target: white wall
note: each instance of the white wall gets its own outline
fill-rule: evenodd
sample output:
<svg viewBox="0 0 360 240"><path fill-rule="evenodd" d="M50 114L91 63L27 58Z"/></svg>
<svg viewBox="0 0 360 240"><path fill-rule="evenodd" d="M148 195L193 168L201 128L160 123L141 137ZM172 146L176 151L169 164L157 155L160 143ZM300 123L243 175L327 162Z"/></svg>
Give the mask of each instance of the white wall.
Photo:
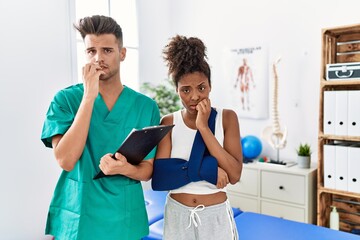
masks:
<svg viewBox="0 0 360 240"><path fill-rule="evenodd" d="M163 47L168 41L170 29L170 25L172 18L169 7L173 2L170 0L157 0L153 1L143 0L137 0L138 21L139 33L139 63L140 67L139 76L140 82L160 82L167 78L167 71L161 57Z"/></svg>
<svg viewBox="0 0 360 240"><path fill-rule="evenodd" d="M7 1L1 0L0 5L1 12L0 16L1 28L0 46L1 50L0 59L0 95L1 117L0 132L1 162L0 188L2 193L0 200L0 239L13 240L34 239L38 240L43 238L44 234L46 216L53 190L60 172L51 150L44 147L40 140L42 125L50 101L57 90L71 84L70 31L69 9L68 1L48 0L21 0Z"/></svg>
<svg viewBox="0 0 360 240"><path fill-rule="evenodd" d="M317 160L317 146L321 48L321 29L331 27L360 23L358 10L360 6L359 0L339 0L317 1L307 0L297 1L275 0L270 1L262 0L245 1L241 0L228 0L224 1L208 0L171 0L171 4L158 8L166 0L154 0L149 3L145 0L137 0L142 5L147 5L146 11L142 12L139 21L141 37L139 45L141 49L154 47L152 52L140 52L140 72L147 71L146 76L142 75L140 80L156 79L160 81L166 77L166 71L159 55L169 38L177 34L200 37L207 45L210 64L212 68L212 101L216 106L229 107L230 99L222 86L223 72L222 51L227 48L238 48L261 44L268 48L269 54L269 68L274 60L281 55L282 59L278 66L279 80L279 101L280 123L288 128L288 143L285 149L280 151L280 158L287 161L296 159L295 148L301 142L309 142L313 149L313 161ZM271 123L271 118L264 120L255 120L240 118L240 124L242 136L252 134L260 137L263 129ZM263 142L263 154L274 158L276 153L267 143ZM163 25L157 20L155 25L154 19L163 16L163 12L168 12L168 18L164 15ZM269 93L272 87L272 75L269 71ZM151 32L155 28L162 31ZM272 103L269 97L269 110Z"/></svg>

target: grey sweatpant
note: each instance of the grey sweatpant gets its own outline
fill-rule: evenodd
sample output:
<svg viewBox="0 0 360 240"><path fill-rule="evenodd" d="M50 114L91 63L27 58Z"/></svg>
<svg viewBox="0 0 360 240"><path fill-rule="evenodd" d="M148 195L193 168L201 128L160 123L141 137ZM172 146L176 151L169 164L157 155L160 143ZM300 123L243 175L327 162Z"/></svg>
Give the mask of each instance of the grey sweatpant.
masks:
<svg viewBox="0 0 360 240"><path fill-rule="evenodd" d="M163 239L166 240L238 240L238 235L233 215L232 209L228 200L223 203L206 207L203 204L196 207L189 207L182 204L173 199L168 194L166 202L164 217L164 228Z"/></svg>

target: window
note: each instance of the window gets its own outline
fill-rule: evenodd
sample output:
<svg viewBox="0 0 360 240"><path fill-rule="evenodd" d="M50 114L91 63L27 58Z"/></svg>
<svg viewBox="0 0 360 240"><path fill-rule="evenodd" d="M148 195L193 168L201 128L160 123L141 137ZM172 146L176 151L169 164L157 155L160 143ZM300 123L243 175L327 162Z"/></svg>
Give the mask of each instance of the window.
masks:
<svg viewBox="0 0 360 240"><path fill-rule="evenodd" d="M76 0L75 7L75 15L76 21L82 17L94 15L104 15L112 17L118 22L122 29L124 38L124 45L127 49L126 59L121 64L121 79L123 84L135 90L139 90L138 71L139 68L138 63L138 39L136 7L136 1L132 0ZM76 52L77 76L78 82L82 82L82 67L85 63L84 44L80 35L77 31L76 36Z"/></svg>

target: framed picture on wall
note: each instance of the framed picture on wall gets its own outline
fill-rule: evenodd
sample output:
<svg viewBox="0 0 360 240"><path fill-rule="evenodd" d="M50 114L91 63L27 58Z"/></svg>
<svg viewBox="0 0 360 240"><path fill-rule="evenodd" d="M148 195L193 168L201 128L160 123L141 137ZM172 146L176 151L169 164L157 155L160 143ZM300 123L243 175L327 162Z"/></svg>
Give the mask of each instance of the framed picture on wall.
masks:
<svg viewBox="0 0 360 240"><path fill-rule="evenodd" d="M224 55L225 60L224 69L225 77L229 86L227 87L230 93L230 103L232 108L238 113L239 117L257 119L266 119L269 115L269 111L268 107L269 103L268 96L268 62L267 51L261 46L255 46L253 47L245 47L241 48L227 49Z"/></svg>

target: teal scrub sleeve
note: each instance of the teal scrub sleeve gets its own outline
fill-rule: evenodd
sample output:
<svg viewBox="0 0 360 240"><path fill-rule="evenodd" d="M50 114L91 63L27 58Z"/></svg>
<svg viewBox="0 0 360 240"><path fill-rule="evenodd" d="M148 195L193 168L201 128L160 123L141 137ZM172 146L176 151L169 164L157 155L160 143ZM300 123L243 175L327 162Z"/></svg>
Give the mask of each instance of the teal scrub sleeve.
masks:
<svg viewBox="0 0 360 240"><path fill-rule="evenodd" d="M160 123L160 112L158 106L155 101L153 101L152 113L151 124L149 125L153 126L161 124ZM157 147L156 147L143 159L145 160L153 158L155 158Z"/></svg>
<svg viewBox="0 0 360 240"><path fill-rule="evenodd" d="M52 137L59 134L65 134L70 127L74 119L74 114L70 110L69 106L67 104L66 98L62 92L60 91L54 98L49 107L43 126L41 137L42 142L48 147L52 148Z"/></svg>

